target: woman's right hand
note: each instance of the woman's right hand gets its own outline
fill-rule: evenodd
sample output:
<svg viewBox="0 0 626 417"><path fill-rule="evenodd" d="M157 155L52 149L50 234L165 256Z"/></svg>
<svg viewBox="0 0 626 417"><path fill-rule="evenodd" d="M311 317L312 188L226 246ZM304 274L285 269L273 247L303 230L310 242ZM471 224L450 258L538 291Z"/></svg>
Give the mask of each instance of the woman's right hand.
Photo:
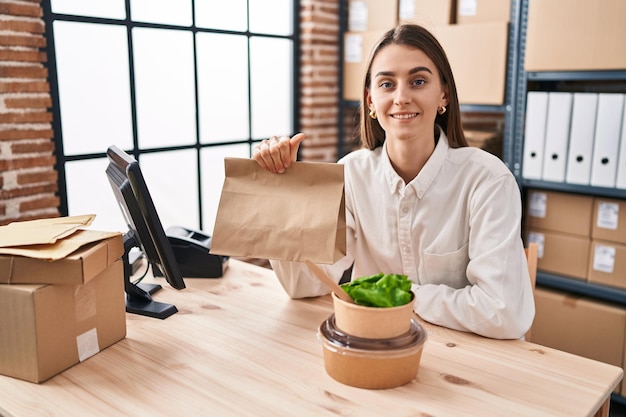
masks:
<svg viewBox="0 0 626 417"><path fill-rule="evenodd" d="M261 142L254 148L252 157L260 166L269 171L275 173L282 173L290 166L292 162L296 161L298 149L300 144L306 137L304 133L298 133L292 137L286 136L279 137L274 136Z"/></svg>

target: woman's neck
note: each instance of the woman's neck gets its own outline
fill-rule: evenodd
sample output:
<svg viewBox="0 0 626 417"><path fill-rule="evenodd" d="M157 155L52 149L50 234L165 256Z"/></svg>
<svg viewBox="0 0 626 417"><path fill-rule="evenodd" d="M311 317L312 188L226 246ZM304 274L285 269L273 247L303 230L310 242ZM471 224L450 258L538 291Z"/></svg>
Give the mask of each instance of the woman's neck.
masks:
<svg viewBox="0 0 626 417"><path fill-rule="evenodd" d="M409 140L402 140L386 139L387 145L387 152L391 163L394 169L403 180L407 184L417 176L435 149L435 140L434 135L429 135Z"/></svg>

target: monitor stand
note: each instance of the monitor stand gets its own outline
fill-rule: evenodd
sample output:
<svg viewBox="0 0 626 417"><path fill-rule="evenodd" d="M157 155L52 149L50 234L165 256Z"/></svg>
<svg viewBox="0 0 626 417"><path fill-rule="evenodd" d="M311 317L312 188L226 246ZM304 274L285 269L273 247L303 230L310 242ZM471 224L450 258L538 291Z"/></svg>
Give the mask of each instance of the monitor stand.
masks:
<svg viewBox="0 0 626 417"><path fill-rule="evenodd" d="M177 308L171 304L163 303L152 300L151 294L152 294L163 288L158 284L135 284L130 281L130 277L132 274L132 266L129 260L129 251L138 244L133 232L129 230L124 236L124 253L122 257L124 268L124 281L126 296L126 312L155 318L164 319L178 312ZM155 271L156 267L152 264L152 268L157 276L160 272Z"/></svg>

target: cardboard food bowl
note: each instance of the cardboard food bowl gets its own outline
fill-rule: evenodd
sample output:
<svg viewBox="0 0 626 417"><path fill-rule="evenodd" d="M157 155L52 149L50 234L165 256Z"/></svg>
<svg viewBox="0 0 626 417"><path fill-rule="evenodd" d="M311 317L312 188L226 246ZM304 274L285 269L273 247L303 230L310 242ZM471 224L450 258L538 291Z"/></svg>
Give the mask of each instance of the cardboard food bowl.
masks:
<svg viewBox="0 0 626 417"><path fill-rule="evenodd" d="M335 318L337 327L344 332L353 336L374 339L379 339L392 338L406 333L411 328L411 320L415 315L413 311L413 306L414 294L412 293L411 301L405 305L394 307L369 307L347 302L341 299L333 292L332 296Z"/></svg>
<svg viewBox="0 0 626 417"><path fill-rule="evenodd" d="M427 338L426 333L414 317L410 322L409 331L398 337L387 339L369 339L352 336L343 332L336 327L335 316L332 315L320 325L318 336L322 342L323 346L325 369L329 376L341 383L355 387L369 389L387 389L402 386L412 381L418 374L423 348Z"/></svg>

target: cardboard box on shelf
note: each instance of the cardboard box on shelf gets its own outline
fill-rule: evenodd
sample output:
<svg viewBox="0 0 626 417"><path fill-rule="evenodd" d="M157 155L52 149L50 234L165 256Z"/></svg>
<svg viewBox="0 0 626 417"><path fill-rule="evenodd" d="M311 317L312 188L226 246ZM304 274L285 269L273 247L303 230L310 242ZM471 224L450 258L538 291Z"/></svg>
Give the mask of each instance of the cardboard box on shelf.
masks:
<svg viewBox="0 0 626 417"><path fill-rule="evenodd" d="M10 285L6 284L0 285L0 374L37 383L42 382L78 363L83 361L125 337L126 332L123 263L121 259L114 262L97 275L84 284L73 285L25 284Z"/></svg>
<svg viewBox="0 0 626 417"><path fill-rule="evenodd" d="M432 31L445 50L454 74L460 104L491 105L503 105L505 97L508 40L508 22L491 22L471 24L438 26Z"/></svg>
<svg viewBox="0 0 626 417"><path fill-rule="evenodd" d="M591 238L595 239L606 240L626 244L626 201L623 200L611 199L600 197L596 197L594 203L594 208L592 220Z"/></svg>
<svg viewBox="0 0 626 417"><path fill-rule="evenodd" d="M594 239L591 244L589 259L588 281L594 283L625 289L626 289L626 245L613 242L596 240Z"/></svg>
<svg viewBox="0 0 626 417"><path fill-rule="evenodd" d="M344 100L353 101L359 101L363 92L363 82L368 58L372 49L376 43L384 33L384 30L357 32L344 32L343 81L343 96Z"/></svg>
<svg viewBox="0 0 626 417"><path fill-rule="evenodd" d="M398 24L398 0L350 0L348 3L348 31L354 32L358 32L376 30L387 30L392 28Z"/></svg>
<svg viewBox="0 0 626 417"><path fill-rule="evenodd" d="M536 314L532 327L532 342L621 367L624 367L624 356L626 321L626 310L614 305L570 294L538 287L535 291ZM616 391L620 391L619 385Z"/></svg>
<svg viewBox="0 0 626 417"><path fill-rule="evenodd" d="M534 0L529 3L527 38L525 50L525 71L574 71L597 70L613 70L626 68L626 43L622 40L626 39L626 3L622 0L579 0L573 8L569 0Z"/></svg>
<svg viewBox="0 0 626 417"><path fill-rule="evenodd" d="M399 24L404 24L411 23L421 25L430 30L439 25L445 25L454 23L455 9L454 0L439 0L435 1L429 0L400 0L399 5L399 15L398 20Z"/></svg>
<svg viewBox="0 0 626 417"><path fill-rule="evenodd" d="M532 228L526 230L526 244L534 242L538 244L538 270L583 280L586 280L588 270L589 254L591 243L589 237L583 237L567 234Z"/></svg>
<svg viewBox="0 0 626 417"><path fill-rule="evenodd" d="M502 132L471 130L464 130L465 137L469 146L478 147L499 157L502 158Z"/></svg>
<svg viewBox="0 0 626 417"><path fill-rule="evenodd" d="M511 6L511 2L507 0L457 0L456 15L456 24L476 23L491 22L495 21L506 22L510 22Z"/></svg>
<svg viewBox="0 0 626 417"><path fill-rule="evenodd" d="M529 228L537 228L549 231L571 234L587 238L591 236L591 222L593 207L593 197L562 192L529 189L527 193L526 209L525 216L525 225Z"/></svg>

